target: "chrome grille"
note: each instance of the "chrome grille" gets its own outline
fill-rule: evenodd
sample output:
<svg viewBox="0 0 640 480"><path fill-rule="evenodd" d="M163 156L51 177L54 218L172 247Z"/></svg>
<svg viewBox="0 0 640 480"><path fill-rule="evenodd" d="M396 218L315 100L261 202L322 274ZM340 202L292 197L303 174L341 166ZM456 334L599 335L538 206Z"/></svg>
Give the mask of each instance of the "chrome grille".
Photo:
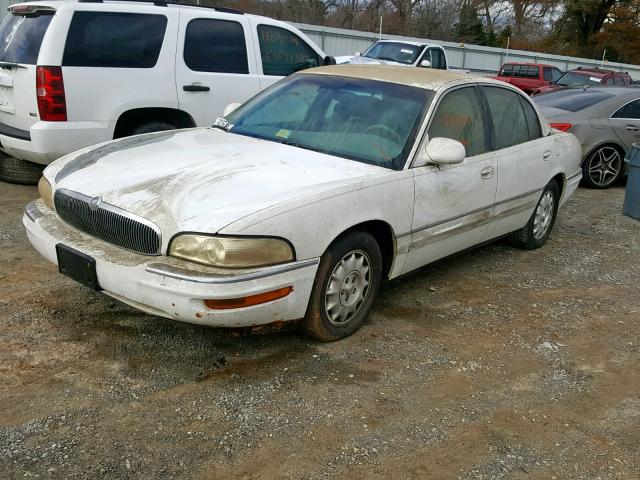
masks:
<svg viewBox="0 0 640 480"><path fill-rule="evenodd" d="M92 236L122 248L135 252L147 255L155 255L159 254L161 243L161 236L158 227L147 220L106 203L101 202L99 197L94 198L75 192L63 189L59 189L55 191L54 200L56 211L65 222L78 229Z"/></svg>

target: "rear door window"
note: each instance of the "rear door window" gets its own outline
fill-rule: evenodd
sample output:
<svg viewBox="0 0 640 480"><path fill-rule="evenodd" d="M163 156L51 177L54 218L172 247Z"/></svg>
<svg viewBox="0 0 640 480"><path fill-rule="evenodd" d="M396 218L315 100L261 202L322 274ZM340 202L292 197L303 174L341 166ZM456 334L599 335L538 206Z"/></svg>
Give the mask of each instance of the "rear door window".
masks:
<svg viewBox="0 0 640 480"><path fill-rule="evenodd" d="M153 68L157 62L163 42L167 23L167 19L165 15L109 12L75 11L69 29L62 62L64 66L131 68Z"/></svg>
<svg viewBox="0 0 640 480"><path fill-rule="evenodd" d="M320 58L312 48L303 40L294 33L282 28L265 25L257 26L263 71L264 75L286 76L297 71L312 67L316 67L320 65Z"/></svg>
<svg viewBox="0 0 640 480"><path fill-rule="evenodd" d="M526 142L530 140L530 134L524 110L518 94L512 91L503 88L495 87L482 87L487 101L493 124L494 140L496 149L501 149L506 148Z"/></svg>
<svg viewBox="0 0 640 480"><path fill-rule="evenodd" d="M0 48L0 61L33 65L37 64L38 57L43 38L55 12L52 10L25 15L17 15L11 14L7 15L0 26L0 37L2 44L2 48Z"/></svg>
<svg viewBox="0 0 640 480"><path fill-rule="evenodd" d="M249 74L247 55L247 51L244 31L242 26L239 22L213 19L196 19L189 22L185 33L184 56L185 64L193 71L246 74Z"/></svg>
<svg viewBox="0 0 640 480"><path fill-rule="evenodd" d="M631 119L640 119L640 99L638 99L626 104L612 115L612 118Z"/></svg>

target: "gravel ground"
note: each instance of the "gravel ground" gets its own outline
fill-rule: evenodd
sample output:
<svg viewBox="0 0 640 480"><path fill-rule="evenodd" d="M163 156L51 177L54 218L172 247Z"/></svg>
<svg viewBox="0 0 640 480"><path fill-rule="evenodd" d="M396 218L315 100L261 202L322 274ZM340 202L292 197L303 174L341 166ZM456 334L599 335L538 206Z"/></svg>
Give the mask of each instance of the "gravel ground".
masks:
<svg viewBox="0 0 640 480"><path fill-rule="evenodd" d="M0 478L164 478L321 479L326 478L383 479L423 478L446 479L639 479L640 472L640 223L622 215L623 188L601 191L580 189L561 212L550 242L540 250L525 253L499 242L447 260L385 286L368 324L350 338L331 344L317 344L293 331L248 335L187 325L145 315L63 277L30 247L21 224L22 206L37 195L36 188L0 184Z"/></svg>

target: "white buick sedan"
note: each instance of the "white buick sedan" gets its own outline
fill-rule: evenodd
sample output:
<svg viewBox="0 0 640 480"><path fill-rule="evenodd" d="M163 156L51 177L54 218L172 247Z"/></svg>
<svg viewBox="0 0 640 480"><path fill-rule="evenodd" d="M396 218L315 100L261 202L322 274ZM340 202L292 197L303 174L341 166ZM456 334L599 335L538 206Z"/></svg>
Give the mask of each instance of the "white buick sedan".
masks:
<svg viewBox="0 0 640 480"><path fill-rule="evenodd" d="M571 195L581 178L579 142L571 135L550 129L528 97L505 83L448 72L397 67L340 65L306 71L286 78L217 121L213 128L152 133L109 142L73 153L48 166L40 183L41 199L28 204L23 221L32 245L69 277L153 315L212 326L249 326L301 319L306 333L327 342L350 335L366 320L381 283L454 253L507 234L519 246L530 250L543 245L550 233L559 207Z"/></svg>

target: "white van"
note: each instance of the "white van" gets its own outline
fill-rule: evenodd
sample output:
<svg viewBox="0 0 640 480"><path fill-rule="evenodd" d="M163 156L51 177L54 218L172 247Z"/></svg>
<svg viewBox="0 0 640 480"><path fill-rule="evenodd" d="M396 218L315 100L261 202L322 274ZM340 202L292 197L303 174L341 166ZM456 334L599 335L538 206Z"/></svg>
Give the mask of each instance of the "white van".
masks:
<svg viewBox="0 0 640 480"><path fill-rule="evenodd" d="M162 1L136 1L66 0L62 1L38 1L12 5L0 28L0 149L14 158L1 161L0 178L16 181L28 181L32 171L42 170L23 161L44 165L77 149L116 138L159 130L211 125L229 103L242 102L293 71L335 62L302 33L287 23L223 8L206 8L180 5Z"/></svg>

